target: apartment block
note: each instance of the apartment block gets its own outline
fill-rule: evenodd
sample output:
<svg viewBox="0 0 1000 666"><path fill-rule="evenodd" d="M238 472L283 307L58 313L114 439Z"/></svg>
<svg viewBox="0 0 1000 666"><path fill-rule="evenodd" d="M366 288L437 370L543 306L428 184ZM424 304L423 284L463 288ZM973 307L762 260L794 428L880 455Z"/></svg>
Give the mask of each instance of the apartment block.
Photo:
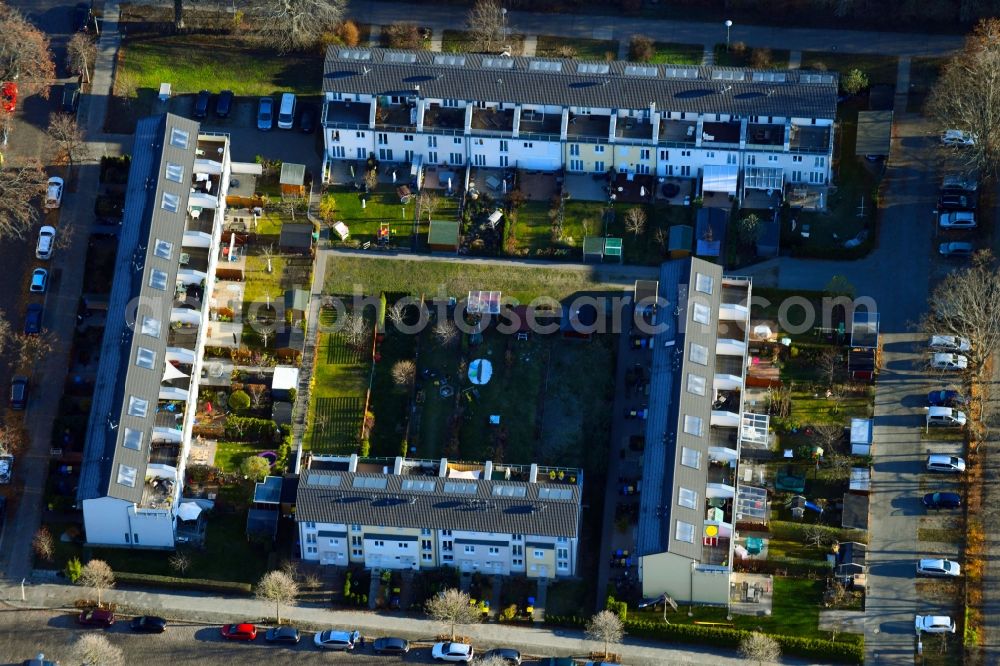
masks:
<svg viewBox="0 0 1000 666"><path fill-rule="evenodd" d="M836 73L793 70L768 70L608 62L337 47L327 51L323 81L324 179L333 160L365 160L371 155L386 163L406 163L417 169L432 166L460 170L471 167L598 173L614 172L697 179L699 192L722 192L742 198L749 190L781 191L785 186L825 187L830 181L838 85Z"/></svg>
<svg viewBox="0 0 1000 666"><path fill-rule="evenodd" d="M200 131L198 123L170 113L140 120L136 130L114 276L84 452L77 500L82 507L88 544L171 549L175 543L177 517L196 407L208 315L231 169L229 136Z"/></svg>
<svg viewBox="0 0 1000 666"><path fill-rule="evenodd" d="M339 566L362 564L367 568L418 570L439 567L453 567L461 571L501 575L523 575L533 578L562 578L576 575L583 473L577 469L485 463L460 463L447 460L393 459L363 459L354 456L311 456L298 482L295 516L304 560Z"/></svg>
<svg viewBox="0 0 1000 666"><path fill-rule="evenodd" d="M737 521L754 519L744 514L756 510L756 489L738 483L742 450L767 446L767 416L744 412L743 392L747 366L751 286L750 278L723 275L721 267L699 259L683 259L662 264L658 286L662 306L655 313L660 330L654 335L649 406L643 462L643 475L637 542L643 596L651 599L666 594L679 603L727 604Z"/></svg>

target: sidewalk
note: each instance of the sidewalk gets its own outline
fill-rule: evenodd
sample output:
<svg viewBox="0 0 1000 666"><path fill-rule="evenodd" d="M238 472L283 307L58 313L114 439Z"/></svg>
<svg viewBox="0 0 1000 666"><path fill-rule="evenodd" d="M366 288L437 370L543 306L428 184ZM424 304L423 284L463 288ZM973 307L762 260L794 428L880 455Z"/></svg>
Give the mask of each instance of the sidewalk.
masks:
<svg viewBox="0 0 1000 666"><path fill-rule="evenodd" d="M173 594L135 590L114 590L103 593L106 600L136 611L154 609L158 615L186 621L223 622L238 620L255 621L274 616L273 604L245 598L227 598L223 602L217 597L195 592ZM422 616L352 611L335 611L315 606L285 606L281 616L291 622L318 627L336 626L356 628L367 636L392 635L428 642L445 630L441 625ZM460 627L458 632L471 638L477 648L514 645L526 654L587 656L591 650L602 650L602 645L584 639L581 631L566 629L550 629L494 624L480 624ZM720 652L693 646L684 649L660 645L647 641L626 639L624 644L614 648L629 666L655 666L711 663L715 666L735 666L747 663L732 652ZM74 601L87 596L87 591L73 586L43 583L26 586L26 601L22 603L20 585L5 587L1 594L5 605L11 608L51 609L72 608ZM800 661L782 663L806 664Z"/></svg>

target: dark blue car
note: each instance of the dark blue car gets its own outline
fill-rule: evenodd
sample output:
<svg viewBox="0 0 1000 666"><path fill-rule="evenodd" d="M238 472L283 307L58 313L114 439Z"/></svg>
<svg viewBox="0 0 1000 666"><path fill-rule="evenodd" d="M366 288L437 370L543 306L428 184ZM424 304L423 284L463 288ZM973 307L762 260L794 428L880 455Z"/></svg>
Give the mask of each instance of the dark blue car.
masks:
<svg viewBox="0 0 1000 666"><path fill-rule="evenodd" d="M31 303L27 308L25 316L24 333L30 335L36 335L40 333L42 324L43 305L36 303Z"/></svg>
<svg viewBox="0 0 1000 666"><path fill-rule="evenodd" d="M924 496L923 501L924 506L929 509L955 509L961 507L961 497L957 493L949 492L939 492L937 493L929 493Z"/></svg>
<svg viewBox="0 0 1000 666"><path fill-rule="evenodd" d="M967 402L966 398L957 391L953 390L935 390L928 393L928 405L933 406L956 407L965 405Z"/></svg>

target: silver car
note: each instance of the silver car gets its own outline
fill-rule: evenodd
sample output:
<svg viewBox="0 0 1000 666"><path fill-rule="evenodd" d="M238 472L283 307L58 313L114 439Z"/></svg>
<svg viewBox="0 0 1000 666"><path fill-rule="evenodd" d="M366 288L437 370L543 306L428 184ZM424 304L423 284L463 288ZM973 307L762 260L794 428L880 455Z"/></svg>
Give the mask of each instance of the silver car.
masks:
<svg viewBox="0 0 1000 666"><path fill-rule="evenodd" d="M919 576L942 577L957 577L961 575L961 566L957 563L953 561L945 559L920 559L916 566L916 574Z"/></svg>

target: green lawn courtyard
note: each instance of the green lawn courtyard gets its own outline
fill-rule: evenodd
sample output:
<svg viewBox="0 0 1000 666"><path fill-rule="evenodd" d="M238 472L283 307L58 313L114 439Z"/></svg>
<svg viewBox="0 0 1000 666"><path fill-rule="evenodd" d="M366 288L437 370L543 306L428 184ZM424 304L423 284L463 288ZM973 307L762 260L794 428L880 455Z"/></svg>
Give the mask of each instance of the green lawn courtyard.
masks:
<svg viewBox="0 0 1000 666"><path fill-rule="evenodd" d="M380 185L375 191L367 195L357 190L347 187L329 187L324 196L333 197L336 205L332 220L344 222L350 230L350 243L374 242L382 224L388 222L391 236L391 245L409 247L414 228L415 203L413 198L406 204L401 203L394 186ZM424 215L415 232L426 234L429 227Z"/></svg>

